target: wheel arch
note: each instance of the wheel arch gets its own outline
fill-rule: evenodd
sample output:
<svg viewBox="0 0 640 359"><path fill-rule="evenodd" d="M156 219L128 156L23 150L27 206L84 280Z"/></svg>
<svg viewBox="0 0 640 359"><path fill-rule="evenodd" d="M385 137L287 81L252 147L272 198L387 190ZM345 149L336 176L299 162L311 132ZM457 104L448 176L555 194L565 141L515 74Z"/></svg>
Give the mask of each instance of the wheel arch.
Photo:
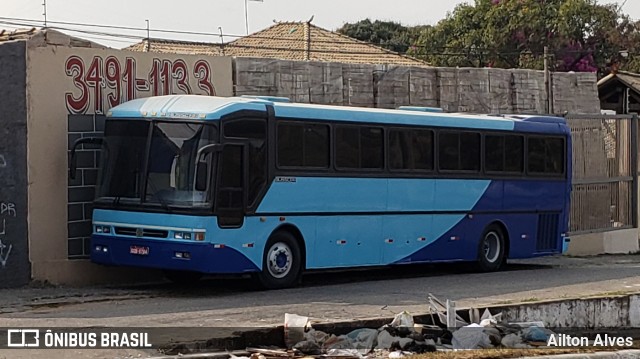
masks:
<svg viewBox="0 0 640 359"><path fill-rule="evenodd" d="M301 252L302 266L302 270L306 270L307 258L307 251L305 242L304 237L298 227L290 223L286 223L279 226L272 231L270 237L274 235L275 233L280 232L287 232L294 236L299 247Z"/></svg>
<svg viewBox="0 0 640 359"><path fill-rule="evenodd" d="M505 248L505 252L504 257L505 259L509 258L510 250L510 237L509 232L506 225L503 221L499 220L494 220L486 225L484 230L486 231L486 229L492 226L496 226L497 227L501 230L504 237Z"/></svg>

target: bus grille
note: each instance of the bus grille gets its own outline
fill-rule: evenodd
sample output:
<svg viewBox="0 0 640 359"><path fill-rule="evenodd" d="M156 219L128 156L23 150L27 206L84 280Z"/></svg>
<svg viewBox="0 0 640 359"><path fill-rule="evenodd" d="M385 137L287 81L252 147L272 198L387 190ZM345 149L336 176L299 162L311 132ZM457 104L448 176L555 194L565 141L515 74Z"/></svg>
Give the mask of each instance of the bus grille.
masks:
<svg viewBox="0 0 640 359"><path fill-rule="evenodd" d="M538 220L536 250L540 252L557 251L559 243L559 234L558 230L559 220L559 214L540 214Z"/></svg>
<svg viewBox="0 0 640 359"><path fill-rule="evenodd" d="M141 237L164 238L168 238L168 231L164 230L160 230L144 228L122 227L115 227L115 233L118 235Z"/></svg>

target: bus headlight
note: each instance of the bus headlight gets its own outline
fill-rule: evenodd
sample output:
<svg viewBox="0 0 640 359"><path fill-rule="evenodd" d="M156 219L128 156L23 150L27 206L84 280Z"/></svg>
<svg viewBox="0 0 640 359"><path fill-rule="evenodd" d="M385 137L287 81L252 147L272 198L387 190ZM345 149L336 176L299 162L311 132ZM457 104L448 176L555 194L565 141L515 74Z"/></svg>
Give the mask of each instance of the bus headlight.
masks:
<svg viewBox="0 0 640 359"><path fill-rule="evenodd" d="M109 234L111 231L109 226L96 225L95 227L95 231L96 233L100 233Z"/></svg>
<svg viewBox="0 0 640 359"><path fill-rule="evenodd" d="M191 239L191 233L189 232L174 232L174 239L189 240Z"/></svg>
<svg viewBox="0 0 640 359"><path fill-rule="evenodd" d="M190 240L194 239L197 241L204 241L205 237L205 232L185 232L177 231L173 233L173 237L174 239L185 240Z"/></svg>

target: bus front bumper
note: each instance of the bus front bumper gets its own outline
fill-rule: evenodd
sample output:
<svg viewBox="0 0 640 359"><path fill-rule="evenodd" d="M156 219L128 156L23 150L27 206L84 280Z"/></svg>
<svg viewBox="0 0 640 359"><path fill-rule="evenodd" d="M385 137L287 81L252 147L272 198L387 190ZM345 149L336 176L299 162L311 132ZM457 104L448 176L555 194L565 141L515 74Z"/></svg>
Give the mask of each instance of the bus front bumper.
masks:
<svg viewBox="0 0 640 359"><path fill-rule="evenodd" d="M156 240L137 238L113 236L93 235L91 239L91 261L100 264L114 266L126 266L191 271L206 273L217 273L224 274L253 272L260 271L258 267L246 257L235 249L206 242L177 242L165 240Z"/></svg>

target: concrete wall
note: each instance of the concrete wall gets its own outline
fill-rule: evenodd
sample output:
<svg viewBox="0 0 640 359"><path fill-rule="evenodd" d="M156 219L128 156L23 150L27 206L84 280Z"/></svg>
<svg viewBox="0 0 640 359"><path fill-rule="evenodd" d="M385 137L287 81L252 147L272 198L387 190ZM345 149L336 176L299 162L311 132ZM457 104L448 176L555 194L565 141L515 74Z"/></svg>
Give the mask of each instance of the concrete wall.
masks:
<svg viewBox="0 0 640 359"><path fill-rule="evenodd" d="M640 296L635 295L580 299L574 299L500 307L492 309L494 313L503 312L503 321L512 322L543 321L547 327L560 328L637 328L640 324Z"/></svg>
<svg viewBox="0 0 640 359"><path fill-rule="evenodd" d="M311 62L301 62L269 59L235 58L234 75L235 91L237 95L262 95L290 97L294 102L390 108L406 105L440 107L450 112L503 113L545 113L547 99L543 71L520 70L461 68L429 68L382 65L363 65ZM553 113L600 113L595 73L554 73L552 77L553 91Z"/></svg>
<svg viewBox="0 0 640 359"><path fill-rule="evenodd" d="M28 283L30 276L30 272L27 221L27 154L26 123L27 119L26 90L26 47L24 42L10 42L0 47L0 206L0 287L18 286Z"/></svg>
<svg viewBox="0 0 640 359"><path fill-rule="evenodd" d="M155 94L188 93L232 96L231 59L223 57L208 57L181 55L164 55L103 49L72 48L61 46L30 44L27 51L28 149L29 220L28 227L30 255L33 279L49 281L53 283L83 283L103 281L115 278L133 280L136 276L149 278L146 272L124 268L115 270L93 264L86 260L88 252L88 238L91 232L90 203L93 198L97 157L95 151L85 150L79 153L79 171L76 180L68 180L68 150L73 141L81 136L101 136L103 114L110 108L126 100Z"/></svg>
<svg viewBox="0 0 640 359"><path fill-rule="evenodd" d="M576 235L571 235L571 241L568 248L567 254L579 256L584 255L611 254L622 254L635 253L640 250L639 241L639 230L634 228L632 229L615 230L606 232L593 233Z"/></svg>

